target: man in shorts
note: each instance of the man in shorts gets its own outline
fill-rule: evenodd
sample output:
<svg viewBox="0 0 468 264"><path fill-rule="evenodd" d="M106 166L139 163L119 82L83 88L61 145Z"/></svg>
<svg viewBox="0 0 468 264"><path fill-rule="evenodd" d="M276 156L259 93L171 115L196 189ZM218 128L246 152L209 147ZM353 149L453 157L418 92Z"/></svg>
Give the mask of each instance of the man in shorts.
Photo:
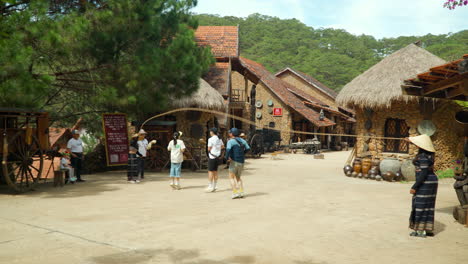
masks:
<svg viewBox="0 0 468 264"><path fill-rule="evenodd" d="M232 190L232 199L240 198L244 197L243 183L241 179L242 169L243 171L245 160L245 153L251 148L248 144L244 139L240 138L240 131L236 128L232 128L229 132L230 139L227 143L226 152L226 160L230 161L229 170L229 174Z"/></svg>
<svg viewBox="0 0 468 264"><path fill-rule="evenodd" d="M218 171L218 167L221 155L221 152L224 147L223 141L218 137L218 129L213 127L210 131L210 137L207 144L208 150L208 157L209 155L208 164L208 174L209 184L207 188L206 187L206 192L215 192L217 189Z"/></svg>

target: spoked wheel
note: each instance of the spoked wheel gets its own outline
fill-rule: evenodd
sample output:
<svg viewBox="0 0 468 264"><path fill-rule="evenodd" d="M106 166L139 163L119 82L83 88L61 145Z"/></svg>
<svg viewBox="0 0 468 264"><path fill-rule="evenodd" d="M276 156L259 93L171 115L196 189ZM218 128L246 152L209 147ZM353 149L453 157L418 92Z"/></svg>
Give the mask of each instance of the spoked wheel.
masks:
<svg viewBox="0 0 468 264"><path fill-rule="evenodd" d="M33 134L29 145L26 143L24 137L24 132L19 130L8 142L8 154L6 163L2 162L2 169L5 181L9 186L10 188L19 193L32 190L40 178L41 176L44 164L43 157L43 152L40 147L38 139Z"/></svg>
<svg viewBox="0 0 468 264"><path fill-rule="evenodd" d="M251 152L254 158L260 158L260 157L263 152L263 139L262 135L256 134L252 137L250 144L251 150Z"/></svg>
<svg viewBox="0 0 468 264"><path fill-rule="evenodd" d="M316 154L318 151L318 149L316 145L305 145L303 149L306 154Z"/></svg>

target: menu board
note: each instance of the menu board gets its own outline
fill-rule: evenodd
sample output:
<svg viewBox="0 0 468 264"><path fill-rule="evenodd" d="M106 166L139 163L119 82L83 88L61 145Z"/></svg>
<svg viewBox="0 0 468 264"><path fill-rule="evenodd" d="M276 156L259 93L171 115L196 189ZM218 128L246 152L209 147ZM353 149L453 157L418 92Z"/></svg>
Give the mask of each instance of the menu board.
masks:
<svg viewBox="0 0 468 264"><path fill-rule="evenodd" d="M107 162L107 166L113 166L126 165L128 161L128 155L129 147L126 114L113 113L111 114L102 114L102 120L105 139L106 156Z"/></svg>

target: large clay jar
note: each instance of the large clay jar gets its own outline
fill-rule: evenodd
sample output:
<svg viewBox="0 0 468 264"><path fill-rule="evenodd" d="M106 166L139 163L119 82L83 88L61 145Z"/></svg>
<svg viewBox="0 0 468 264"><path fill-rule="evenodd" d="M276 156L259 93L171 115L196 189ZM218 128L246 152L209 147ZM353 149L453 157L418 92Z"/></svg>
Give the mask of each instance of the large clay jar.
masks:
<svg viewBox="0 0 468 264"><path fill-rule="evenodd" d="M401 165L398 159L392 158L386 158L380 162L380 171L382 174L388 172L397 173L399 170L400 172Z"/></svg>
<svg viewBox="0 0 468 264"><path fill-rule="evenodd" d="M401 172L405 180L410 181L415 181L415 167L412 162L412 160L404 160L402 163L401 168Z"/></svg>
<svg viewBox="0 0 468 264"><path fill-rule="evenodd" d="M364 176L366 176L371 168L371 160L366 158L367 159L363 159L362 164L362 172Z"/></svg>
<svg viewBox="0 0 468 264"><path fill-rule="evenodd" d="M357 158L356 158L353 164L353 166L354 172L359 173L363 172L362 171L362 164L361 159Z"/></svg>

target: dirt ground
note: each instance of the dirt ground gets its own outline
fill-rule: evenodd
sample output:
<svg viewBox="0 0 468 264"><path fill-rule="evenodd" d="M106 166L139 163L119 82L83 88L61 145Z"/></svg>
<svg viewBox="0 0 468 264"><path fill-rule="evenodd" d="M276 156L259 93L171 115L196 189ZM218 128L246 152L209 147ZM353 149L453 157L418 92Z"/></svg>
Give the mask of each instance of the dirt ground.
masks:
<svg viewBox="0 0 468 264"><path fill-rule="evenodd" d="M18 196L0 194L0 263L35 263L59 264L68 263L110 264L125 263L143 264L150 263L212 264L230 263L243 264L263 263L268 264L395 263L451 263L466 263L468 256L468 229L454 222L451 212L457 201L450 178L440 182L437 201L436 222L436 237L423 239L409 237L408 220L410 209L409 183L389 183L344 177L342 172L343 163L349 152L325 153L325 160L314 160L311 155L293 154L282 154L277 161L266 156L257 160L248 160L244 177L247 198L231 201L226 169L221 171L220 190L215 193L203 193L207 183L206 174L183 171L183 190L172 191L166 173L148 173L145 181L139 184L126 184L125 171L86 176L87 182L58 188L43 185L38 191Z"/></svg>

